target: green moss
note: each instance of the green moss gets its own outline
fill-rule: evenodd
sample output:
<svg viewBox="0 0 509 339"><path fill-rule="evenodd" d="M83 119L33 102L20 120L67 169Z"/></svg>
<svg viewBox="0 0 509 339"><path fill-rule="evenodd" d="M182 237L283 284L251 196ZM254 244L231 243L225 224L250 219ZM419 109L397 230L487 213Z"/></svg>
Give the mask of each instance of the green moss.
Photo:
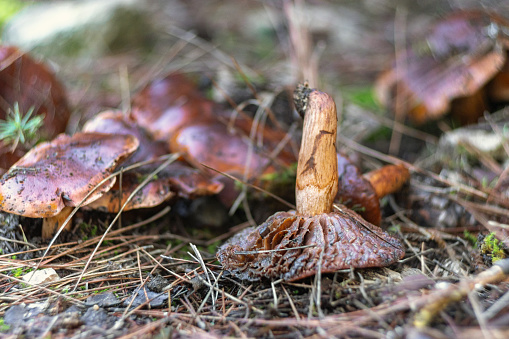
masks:
<svg viewBox="0 0 509 339"><path fill-rule="evenodd" d="M207 252L212 254L216 253L217 250L220 245L221 245L222 241L217 241L211 244L206 247Z"/></svg>
<svg viewBox="0 0 509 339"><path fill-rule="evenodd" d="M365 142L376 142L382 140L390 140L392 133L392 129L388 127L384 126L380 126L379 128L374 129L371 133L367 135L364 139Z"/></svg>
<svg viewBox="0 0 509 339"><path fill-rule="evenodd" d="M490 257L493 264L494 263L499 260L507 258L505 251L505 246L500 240L496 238L494 233L490 233L489 235L484 238L481 247L481 253L486 255Z"/></svg>
<svg viewBox="0 0 509 339"><path fill-rule="evenodd" d="M89 234L92 238L93 237L97 235L98 228L97 225L90 224L83 222L79 225L81 231L86 234L83 236L83 240L87 240Z"/></svg>
<svg viewBox="0 0 509 339"><path fill-rule="evenodd" d="M24 270L20 267L19 267L15 269L11 271L11 272L13 276L13 277L18 278L22 275L23 271Z"/></svg>
<svg viewBox="0 0 509 339"><path fill-rule="evenodd" d="M137 179L138 184L140 184L146 180L148 178L149 174L143 174L145 175L141 175L137 176L136 181ZM152 178L152 180L156 181L158 179L158 175L153 175Z"/></svg>
<svg viewBox="0 0 509 339"><path fill-rule="evenodd" d="M260 179L262 183L259 185L268 191L276 193L279 196L283 198L288 195L286 192L294 192L295 183L296 179L297 163L294 163L281 171L262 175Z"/></svg>
<svg viewBox="0 0 509 339"><path fill-rule="evenodd" d="M477 238L474 236L469 232L465 230L464 232L464 236L465 240L467 240L473 247L477 246Z"/></svg>
<svg viewBox="0 0 509 339"><path fill-rule="evenodd" d="M4 323L4 318L2 318L4 317L0 318L0 332L6 332L10 329L10 325Z"/></svg>

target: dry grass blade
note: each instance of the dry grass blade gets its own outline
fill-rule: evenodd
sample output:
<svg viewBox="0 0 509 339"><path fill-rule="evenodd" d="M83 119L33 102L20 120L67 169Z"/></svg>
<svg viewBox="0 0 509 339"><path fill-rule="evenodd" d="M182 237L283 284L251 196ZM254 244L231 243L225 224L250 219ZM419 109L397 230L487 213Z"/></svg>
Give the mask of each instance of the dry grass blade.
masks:
<svg viewBox="0 0 509 339"><path fill-rule="evenodd" d="M190 246L194 253L194 255L188 252L189 255L200 264L204 273L209 286L213 286L210 278L211 275L214 279L214 284L217 284L217 279L215 279L213 274L210 270L206 265L202 257L200 252L197 247L193 244L191 242ZM215 310L215 304L217 299L217 295L215 295L212 293L212 287L209 292L212 296L213 307ZM206 299L204 299L205 303Z"/></svg>

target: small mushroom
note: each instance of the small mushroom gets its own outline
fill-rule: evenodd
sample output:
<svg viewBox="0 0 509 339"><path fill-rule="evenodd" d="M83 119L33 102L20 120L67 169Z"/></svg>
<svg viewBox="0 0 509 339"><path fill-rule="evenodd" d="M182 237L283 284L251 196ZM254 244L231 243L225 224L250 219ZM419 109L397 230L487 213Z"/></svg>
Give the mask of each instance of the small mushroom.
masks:
<svg viewBox="0 0 509 339"><path fill-rule="evenodd" d="M21 113L25 114L33 107L33 111L31 117L44 116L43 124L37 134L44 140L51 140L59 134L65 132L70 113L64 89L48 67L32 58L14 46L0 46L0 120L6 120L7 112L13 109L16 103ZM20 145L14 150L0 140L0 170L9 168L26 153L27 149Z"/></svg>
<svg viewBox="0 0 509 339"><path fill-rule="evenodd" d="M75 207L103 180L109 176L118 164L124 160L138 148L138 140L133 136L92 133L77 133L72 137L62 134L50 142L41 143L24 155L0 180L0 210L32 218L46 218L46 222L43 226L43 238L49 238L60 224L57 220L59 215L62 211L69 213L70 207ZM111 178L94 191L83 204L88 204L96 200L113 186L116 178Z"/></svg>
<svg viewBox="0 0 509 339"><path fill-rule="evenodd" d="M159 172L156 177L140 190L136 194L125 207L123 211L157 206L177 195L181 197L190 198L200 196L216 194L221 191L223 185L196 169L190 167L179 161L170 164ZM153 160L168 153L166 143L153 140L144 129L135 122L131 120L129 116L118 111L106 111L97 115L83 126L84 131L136 136L139 141L138 150L121 166L125 166L144 161ZM120 187L120 180L117 180L112 188L98 199L85 206L89 209L94 209L112 213L117 213L140 183L162 163L159 161L127 171L122 174L122 187Z"/></svg>
<svg viewBox="0 0 509 339"><path fill-rule="evenodd" d="M405 251L399 241L379 228L367 222L354 212L341 205L333 207L333 202L337 192L338 178L336 151L337 115L333 99L325 93L300 85L296 92L296 106L300 114L304 116L303 136L298 162L296 186L296 211L278 212L258 227L245 230L235 236L219 249L217 256L223 267L241 279L256 280L264 277L274 279L280 278L290 281L310 276L318 272L333 272L341 269L386 266L403 257Z"/></svg>
<svg viewBox="0 0 509 339"><path fill-rule="evenodd" d="M377 96L381 104L393 110L401 110L409 115L415 122L420 124L429 120L438 119L450 110L463 123L474 123L481 116L489 103L485 99L485 85L500 71L507 59L506 51L509 46L509 38L507 32L509 23L499 16L481 11L460 11L452 14L435 24L422 40L412 40L412 45L396 59L393 68L380 76L375 87Z"/></svg>
<svg viewBox="0 0 509 339"><path fill-rule="evenodd" d="M387 165L363 175L355 164L347 157L339 153L337 154L338 164L338 173L339 177L338 184L338 192L335 200L356 211L367 221L375 225L380 225L381 221L381 215L379 199L400 189L403 184L409 179L409 172L407 168L402 165Z"/></svg>

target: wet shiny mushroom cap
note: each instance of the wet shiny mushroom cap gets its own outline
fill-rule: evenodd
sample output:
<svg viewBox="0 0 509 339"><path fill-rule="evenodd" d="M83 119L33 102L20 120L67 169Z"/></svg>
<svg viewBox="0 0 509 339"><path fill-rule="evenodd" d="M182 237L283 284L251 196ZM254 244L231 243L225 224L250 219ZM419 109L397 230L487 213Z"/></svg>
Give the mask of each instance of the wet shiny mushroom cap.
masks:
<svg viewBox="0 0 509 339"><path fill-rule="evenodd" d="M212 118L212 109L213 103L205 99L197 90L195 84L182 74L176 73L161 79L156 80L150 83L134 96L132 103L132 111L130 115L133 120L148 131L155 140L164 141L175 132L185 125L208 120Z"/></svg>
<svg viewBox="0 0 509 339"><path fill-rule="evenodd" d="M223 266L240 279L251 280L258 280L263 277L273 279L281 278L288 281L296 280L316 274L319 270L324 273L337 271L342 269L376 267L387 266L403 256L404 252L399 240L383 231L378 227L367 222L357 214L342 205L338 205L338 209L334 213L322 214L310 217L299 215L294 212L278 212L261 225L255 229L251 228L237 234L219 249L217 256ZM322 262L319 261L323 247Z"/></svg>
<svg viewBox="0 0 509 339"><path fill-rule="evenodd" d="M10 169L0 180L0 209L7 212L35 218L42 218L51 217L57 214L66 206L77 206L93 188L113 172L117 164L123 161L138 148L138 140L132 136L104 134L98 133L77 133L72 137L62 134L52 141L39 144L31 150ZM114 185L115 177L105 183L90 196L85 203L89 203L99 198L102 194Z"/></svg>
<svg viewBox="0 0 509 339"><path fill-rule="evenodd" d="M137 192L130 202L125 206L124 211L135 209L154 207L177 196L192 199L201 196L211 195L219 193L223 187L222 183L209 177L198 170L190 167L178 161L170 164L156 175L150 182ZM122 176L122 189L120 189L119 179L109 191L105 193L97 200L87 205L86 208L99 210L112 213L117 213L140 183L155 170L162 163L158 162L153 164L143 166L139 168L124 172Z"/></svg>
<svg viewBox="0 0 509 339"><path fill-rule="evenodd" d="M127 135L135 136L139 142L139 146L135 153L125 162L121 165L125 167L138 162L155 159L168 153L168 150L165 143L153 140L144 128L140 126L127 115L119 111L105 111L98 114L88 121L87 121L83 127L83 132L90 132L114 134Z"/></svg>
<svg viewBox="0 0 509 339"><path fill-rule="evenodd" d="M264 173L270 173L275 171L275 165L279 163L288 166L296 160L290 152L284 151L274 159L270 159L270 152L284 136L268 129L264 135L262 148L245 134L245 130L236 129L229 130L227 126L219 122L212 123L202 123L186 126L170 138L169 146L172 151L181 153L186 160L198 168L205 164L219 171L240 176L247 174L247 178L256 177Z"/></svg>

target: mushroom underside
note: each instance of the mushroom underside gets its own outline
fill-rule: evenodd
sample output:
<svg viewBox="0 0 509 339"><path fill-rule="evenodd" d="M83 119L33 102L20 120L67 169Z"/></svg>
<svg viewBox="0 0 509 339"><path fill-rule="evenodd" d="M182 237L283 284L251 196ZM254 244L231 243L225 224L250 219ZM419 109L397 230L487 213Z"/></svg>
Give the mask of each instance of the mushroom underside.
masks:
<svg viewBox="0 0 509 339"><path fill-rule="evenodd" d="M230 271L239 278L247 280L258 280L263 277L275 279L281 278L287 281L297 280L316 274L319 270L324 273L333 272L343 269L377 267L386 266L395 262L404 256L404 250L398 239L386 233L378 227L366 222L354 212L339 204L338 210L332 213L322 214L311 217L299 215L293 211L276 213L264 223L257 227L248 229L236 235L220 248L217 255L224 268Z"/></svg>

